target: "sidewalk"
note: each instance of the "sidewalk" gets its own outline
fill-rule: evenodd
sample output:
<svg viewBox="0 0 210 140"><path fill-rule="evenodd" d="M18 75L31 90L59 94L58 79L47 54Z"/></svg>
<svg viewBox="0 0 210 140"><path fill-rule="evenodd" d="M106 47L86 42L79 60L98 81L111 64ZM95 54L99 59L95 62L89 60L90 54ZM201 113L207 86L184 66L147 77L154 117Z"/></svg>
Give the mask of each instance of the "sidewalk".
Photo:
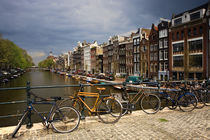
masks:
<svg viewBox="0 0 210 140"><path fill-rule="evenodd" d="M21 131L18 135L17 139L30 139L38 140L36 139L44 140L48 139L57 140L70 139L77 140L75 139L84 140L94 139L92 140L101 139L114 139L112 140L119 139L172 139L203 139L205 140L210 139L210 107L205 107L202 109L197 109L192 112L182 112L178 109L174 111L168 110L167 109L160 111L156 114L152 115L148 115L141 111L136 111L131 114L124 116L115 124L105 124L101 123L97 117L87 117L86 120L82 120L80 125L78 129L73 132L64 134L56 133L51 130L52 129L47 130L43 128L41 123L35 124L33 128L27 131L24 126L21 127ZM14 130L14 127L9 127L7 128L0 128L0 139L6 139L8 134Z"/></svg>

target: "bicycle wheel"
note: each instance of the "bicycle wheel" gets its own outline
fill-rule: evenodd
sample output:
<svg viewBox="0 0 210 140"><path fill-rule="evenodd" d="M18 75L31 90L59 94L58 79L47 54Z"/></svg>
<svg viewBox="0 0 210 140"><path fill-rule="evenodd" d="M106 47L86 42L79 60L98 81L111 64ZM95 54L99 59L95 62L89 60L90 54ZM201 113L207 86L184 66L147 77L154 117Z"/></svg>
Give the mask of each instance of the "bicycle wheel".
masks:
<svg viewBox="0 0 210 140"><path fill-rule="evenodd" d="M148 114L154 114L158 112L160 110L161 102L158 96L153 94L147 94L149 95L145 95L141 100L140 105L143 111Z"/></svg>
<svg viewBox="0 0 210 140"><path fill-rule="evenodd" d="M51 123L54 130L56 130L58 132L62 133L66 133L74 131L79 125L80 121L80 115L78 111L72 107L63 107L56 109L52 116L52 123Z"/></svg>
<svg viewBox="0 0 210 140"><path fill-rule="evenodd" d="M204 95L203 94L205 93L199 92L195 92L195 96L196 95L198 101L197 104L196 108L199 109L203 108L205 106L205 102Z"/></svg>
<svg viewBox="0 0 210 140"><path fill-rule="evenodd" d="M210 106L210 93L206 92L202 95L204 95L203 99L204 97L204 103L206 106Z"/></svg>
<svg viewBox="0 0 210 140"><path fill-rule="evenodd" d="M117 100L113 98L105 98L107 99L102 99L98 105L97 107L97 111L96 111L99 118L103 123L115 123L121 118L122 114L122 104Z"/></svg>
<svg viewBox="0 0 210 140"><path fill-rule="evenodd" d="M189 112L193 110L194 110L197 105L197 99L195 95L191 94L185 94L181 96L182 97L178 99L178 104L180 109L184 112Z"/></svg>
<svg viewBox="0 0 210 140"><path fill-rule="evenodd" d="M26 111L22 116L15 129L12 134L12 138L14 138L16 134L24 122L24 121L28 115L28 111Z"/></svg>

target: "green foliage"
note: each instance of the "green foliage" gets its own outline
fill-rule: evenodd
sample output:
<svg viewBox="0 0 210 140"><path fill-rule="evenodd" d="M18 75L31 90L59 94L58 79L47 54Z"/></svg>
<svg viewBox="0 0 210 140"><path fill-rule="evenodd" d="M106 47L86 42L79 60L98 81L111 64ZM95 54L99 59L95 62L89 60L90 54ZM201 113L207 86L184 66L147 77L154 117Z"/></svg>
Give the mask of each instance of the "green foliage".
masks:
<svg viewBox="0 0 210 140"><path fill-rule="evenodd" d="M0 68L23 68L23 69L31 66L35 64L33 62L31 56L29 56L25 50L19 47L15 44L12 41L1 38L0 39Z"/></svg>
<svg viewBox="0 0 210 140"><path fill-rule="evenodd" d="M52 58L48 58L44 60L40 62L39 62L38 66L42 68L51 68L55 67L55 63Z"/></svg>

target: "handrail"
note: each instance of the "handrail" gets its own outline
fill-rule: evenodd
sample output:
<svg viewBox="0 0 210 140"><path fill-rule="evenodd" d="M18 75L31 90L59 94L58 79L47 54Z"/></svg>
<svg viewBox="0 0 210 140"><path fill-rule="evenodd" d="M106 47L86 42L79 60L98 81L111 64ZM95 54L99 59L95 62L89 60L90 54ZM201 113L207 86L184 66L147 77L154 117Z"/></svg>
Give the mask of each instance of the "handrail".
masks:
<svg viewBox="0 0 210 140"><path fill-rule="evenodd" d="M27 100L18 101L4 102L0 102L0 105L12 104L23 103L27 103L27 105L29 104L30 100L30 90L33 89L37 89L54 88L59 88L76 87L80 87L80 90L81 92L84 91L84 87L87 86L105 86L122 85L124 90L127 87L133 87L138 89L139 88L157 90L159 91L151 91L155 93L160 92L160 90L175 91L180 91L177 89L162 88L160 87L160 83L159 81L155 82L143 82L139 84L153 84L157 86L158 87L146 87L137 85L133 85L130 83L123 82L121 83L113 83L95 84L87 84L69 85L54 85L48 86L50 85L42 86L30 86L30 82L27 82L26 87L22 87L4 88L0 88L0 91L13 90L26 90L27 98ZM29 111L28 120L29 120L28 125L30 126L32 125L31 120L31 114ZM0 118L11 117L19 116L19 114L17 115L18 114L14 115L0 116ZM131 93L127 93L130 94L136 94L133 92ZM207 82L208 85L209 81L209 79ZM105 95L101 95L99 96L103 96ZM83 99L85 99L84 97ZM82 113L83 115L83 112Z"/></svg>

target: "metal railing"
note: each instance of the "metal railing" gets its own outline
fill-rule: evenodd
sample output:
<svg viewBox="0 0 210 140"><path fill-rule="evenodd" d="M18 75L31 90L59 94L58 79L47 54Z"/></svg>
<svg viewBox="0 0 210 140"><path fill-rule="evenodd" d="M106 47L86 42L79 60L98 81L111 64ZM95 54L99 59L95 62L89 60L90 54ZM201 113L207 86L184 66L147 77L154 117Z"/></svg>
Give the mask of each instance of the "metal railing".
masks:
<svg viewBox="0 0 210 140"><path fill-rule="evenodd" d="M151 93L157 93L161 91L162 90L177 91L177 89L173 89L161 88L160 86L160 82L143 82L140 84L153 84L157 86L155 87L147 87L136 85L132 85L129 83L124 82L122 83L113 83L95 84L87 84L69 85L61 85L43 86L31 86L29 81L28 83L27 81L26 86L27 87L22 87L4 88L0 88L0 91L15 90L25 90L26 92L26 100L18 101L4 102L0 102L0 105L12 104L27 103L27 107L29 105L31 96L30 91L30 90L34 89L38 89L55 88L59 88L76 87L80 87L80 91L82 92L84 91L84 87L89 86L93 86L91 85L98 86L107 86L122 85L122 88L123 90L127 88L128 87L140 88L152 90L158 90L156 91L148 91ZM2 118L14 117L21 116L21 114L17 114L13 115L10 115L0 116L0 120ZM28 117L28 124L26 124L30 127L32 125L31 118L31 112L29 112ZM82 114L82 118L85 118L84 111L83 109ZM131 92L127 94L135 94L138 92ZM99 95L102 96L106 96L104 95ZM82 99L85 100L85 97ZM210 81L206 82L209 83L209 82ZM44 111L43 113L45 113Z"/></svg>

